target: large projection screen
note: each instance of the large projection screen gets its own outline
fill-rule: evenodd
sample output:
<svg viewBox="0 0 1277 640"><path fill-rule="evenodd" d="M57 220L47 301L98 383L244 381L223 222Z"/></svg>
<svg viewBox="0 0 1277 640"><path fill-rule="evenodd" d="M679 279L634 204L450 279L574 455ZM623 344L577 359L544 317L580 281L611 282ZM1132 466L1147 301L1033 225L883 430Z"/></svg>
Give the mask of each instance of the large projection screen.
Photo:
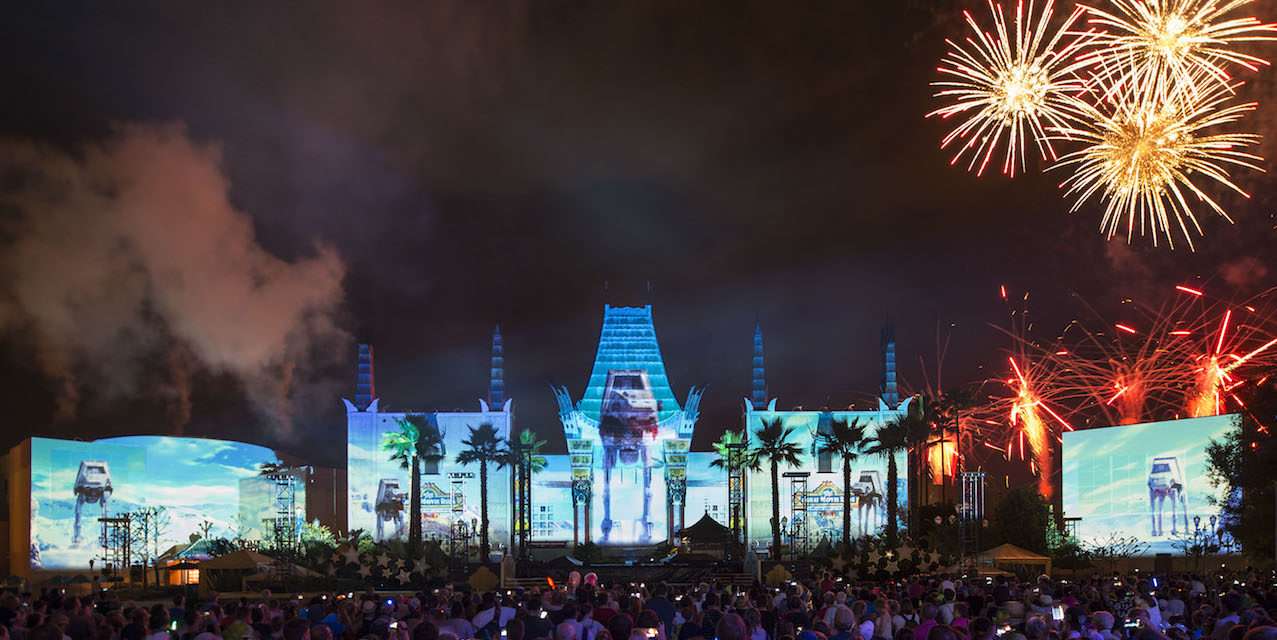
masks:
<svg viewBox="0 0 1277 640"><path fill-rule="evenodd" d="M34 569L88 569L89 561L102 557L100 517L122 515L146 507L162 507L164 511L157 538L148 541L148 547L161 552L192 539L204 521L212 523L210 534L216 538L262 539L268 535L262 522L277 515L268 480L260 476L262 464L277 460L273 449L237 442L192 438L155 436L128 436L86 442L43 438L31 438L31 564ZM305 481L295 483L294 504L299 524L305 517ZM80 530L77 537L77 510Z"/></svg>
<svg viewBox="0 0 1277 640"><path fill-rule="evenodd" d="M1218 516L1219 508L1213 500L1223 498L1221 489L1213 484L1207 474L1206 447L1212 439L1220 439L1237 423L1238 415L1215 416L1082 430L1063 433L1063 511L1066 518L1078 517L1077 536L1083 543L1105 541L1113 535L1136 538L1148 545L1147 554L1175 552L1177 540L1182 540L1198 527L1209 529L1211 516Z"/></svg>

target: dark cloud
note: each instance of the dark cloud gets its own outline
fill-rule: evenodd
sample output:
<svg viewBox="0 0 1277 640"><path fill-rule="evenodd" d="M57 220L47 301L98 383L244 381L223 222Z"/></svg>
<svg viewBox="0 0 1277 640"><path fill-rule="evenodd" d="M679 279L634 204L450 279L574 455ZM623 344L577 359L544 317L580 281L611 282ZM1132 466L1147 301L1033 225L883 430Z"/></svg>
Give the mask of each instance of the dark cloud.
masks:
<svg viewBox="0 0 1277 640"><path fill-rule="evenodd" d="M184 428L191 418L191 382L194 367L235 377L266 421L291 436L296 388L317 356L341 358L349 340L336 321L343 298L344 265L331 247L316 244L312 256L286 262L259 246L249 216L231 205L217 147L191 142L182 126L127 126L104 142L78 149L74 155L21 141L0 144L0 168L9 183L0 200L14 214L5 230L9 239L2 264L5 303L0 309L7 330L23 330L33 338L39 366L56 383L58 420L74 419L83 390L89 387L103 403L136 396L155 397L166 406L172 428ZM161 382L153 386L151 367L159 368Z"/></svg>

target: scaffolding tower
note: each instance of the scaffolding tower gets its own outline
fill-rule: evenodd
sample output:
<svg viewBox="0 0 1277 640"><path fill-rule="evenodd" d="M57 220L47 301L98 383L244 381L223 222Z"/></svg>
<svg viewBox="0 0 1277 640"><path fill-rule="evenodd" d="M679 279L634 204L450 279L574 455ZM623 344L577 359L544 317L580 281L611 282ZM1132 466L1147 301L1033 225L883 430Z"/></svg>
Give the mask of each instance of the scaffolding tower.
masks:
<svg viewBox="0 0 1277 640"><path fill-rule="evenodd" d="M807 519L807 485L810 472L802 471L786 472L782 476L790 480L791 511L790 522L791 554L796 559L804 555L807 551L808 536Z"/></svg>
<svg viewBox="0 0 1277 640"><path fill-rule="evenodd" d="M520 442L515 442L513 446L517 457L515 469L516 481L516 520L518 551L517 557L523 561L530 557L530 540L532 532L532 514L531 473L534 461L534 447Z"/></svg>
<svg viewBox="0 0 1277 640"><path fill-rule="evenodd" d="M269 471L263 475L271 483L273 512L272 516L265 519L264 523L269 533L275 555L275 578L285 585L292 576L294 561L299 554L300 532L298 527L296 498L298 474L301 469L280 467Z"/></svg>
<svg viewBox="0 0 1277 640"><path fill-rule="evenodd" d="M111 575L121 571L125 576L132 560L131 551L131 517L128 513L120 516L105 516L98 519L101 526L100 542L102 546L102 566L104 574Z"/></svg>
<svg viewBox="0 0 1277 640"><path fill-rule="evenodd" d="M462 566L469 562L470 548L471 528L465 520L465 506L464 481L474 477L473 472L450 472L449 476L452 490L451 517L449 544L449 556L451 561Z"/></svg>
<svg viewBox="0 0 1277 640"><path fill-rule="evenodd" d="M959 545L960 555L964 558L974 550L978 550L980 546L980 535L985 517L985 488L986 474L981 471L964 471L959 474L961 500L958 506L959 526Z"/></svg>
<svg viewBox="0 0 1277 640"><path fill-rule="evenodd" d="M739 442L727 444L728 454L728 485L729 523L735 545L743 543L745 503L745 493L744 489L745 477L744 457L746 453L744 443Z"/></svg>

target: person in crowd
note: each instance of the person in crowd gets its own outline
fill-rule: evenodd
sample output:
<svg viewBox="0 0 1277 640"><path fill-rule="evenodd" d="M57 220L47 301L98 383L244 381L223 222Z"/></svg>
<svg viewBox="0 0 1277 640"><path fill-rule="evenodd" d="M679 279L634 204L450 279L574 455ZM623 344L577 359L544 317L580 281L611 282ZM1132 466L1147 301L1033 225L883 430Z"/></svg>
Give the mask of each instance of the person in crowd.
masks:
<svg viewBox="0 0 1277 640"><path fill-rule="evenodd" d="M919 617L920 621L913 633L914 640L928 640L931 629L939 624L937 620L938 608L934 603L928 602L923 604L919 612Z"/></svg>
<svg viewBox="0 0 1277 640"><path fill-rule="evenodd" d="M284 640L310 640L310 626L307 621L299 618L292 618L283 626L283 636Z"/></svg>
<svg viewBox="0 0 1277 640"><path fill-rule="evenodd" d="M1259 572L1225 573L1203 576L1110 575L1063 580L924 575L895 580L858 580L823 574L810 580L794 579L775 588L757 584L742 588L716 583L710 575L698 584L613 582L604 578L570 588L538 587L505 591L454 590L448 587L412 594L315 595L304 601L264 593L231 599L213 596L139 605L106 590L78 597L53 588L28 594L12 591L0 594L2 640L414 640L1270 640L1277 606L1277 585L1270 574ZM603 609L606 625L594 618ZM1194 581L1202 581L1205 591L1195 590Z"/></svg>
<svg viewBox="0 0 1277 640"><path fill-rule="evenodd" d="M548 618L550 613L543 609L541 597L537 595L530 595L525 602L523 609L523 615L526 637L530 640L545 640L551 638L555 627Z"/></svg>
<svg viewBox="0 0 1277 640"><path fill-rule="evenodd" d="M653 591L653 597L648 600L645 604L646 608L656 613L660 619L667 633L672 632L674 625L674 619L676 611L674 605L668 598L669 590L665 585L657 585Z"/></svg>

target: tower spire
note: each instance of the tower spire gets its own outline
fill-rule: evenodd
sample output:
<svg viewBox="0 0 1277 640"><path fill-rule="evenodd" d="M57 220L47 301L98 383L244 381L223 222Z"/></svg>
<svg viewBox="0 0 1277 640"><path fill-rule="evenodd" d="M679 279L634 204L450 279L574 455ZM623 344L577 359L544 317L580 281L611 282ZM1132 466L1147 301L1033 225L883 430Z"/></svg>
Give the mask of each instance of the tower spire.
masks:
<svg viewBox="0 0 1277 640"><path fill-rule="evenodd" d="M364 343L358 345L355 407L361 411L367 410L375 398L374 350L372 345Z"/></svg>
<svg viewBox="0 0 1277 640"><path fill-rule="evenodd" d="M499 324L493 329L490 365L490 380L488 394L488 405L494 410L500 411L505 402L504 373L503 342Z"/></svg>
<svg viewBox="0 0 1277 640"><path fill-rule="evenodd" d="M753 343L752 381L751 404L756 411L766 410L768 399L765 377L763 336L760 323L756 322Z"/></svg>
<svg viewBox="0 0 1277 640"><path fill-rule="evenodd" d="M881 334L881 344L883 360L883 367L880 391L883 402L891 409L895 409L899 403L899 397L897 385L896 358L896 348L894 327L890 322L883 326Z"/></svg>

